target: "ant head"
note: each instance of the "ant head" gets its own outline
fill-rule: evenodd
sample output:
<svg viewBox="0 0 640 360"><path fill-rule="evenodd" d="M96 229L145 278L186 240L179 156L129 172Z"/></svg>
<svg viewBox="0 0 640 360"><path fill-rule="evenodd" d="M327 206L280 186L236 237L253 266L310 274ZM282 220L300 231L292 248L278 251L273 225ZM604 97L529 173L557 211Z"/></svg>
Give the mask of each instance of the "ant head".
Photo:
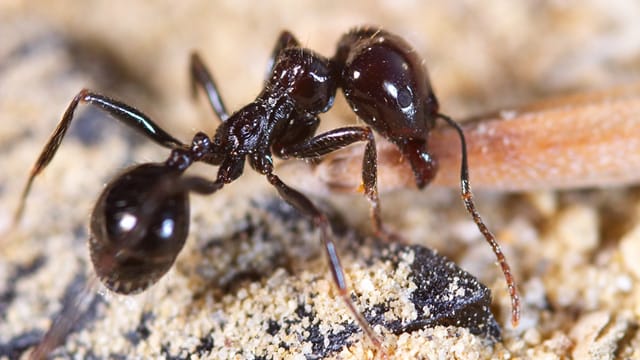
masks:
<svg viewBox="0 0 640 360"><path fill-rule="evenodd" d="M270 85L276 88L283 89L294 102L295 106L300 110L313 115L325 112L332 106L334 100L337 87L334 70L331 61L324 57L319 55L308 49L294 47L285 49L279 55L273 68Z"/></svg>
<svg viewBox="0 0 640 360"><path fill-rule="evenodd" d="M98 200L91 216L91 237L89 242L92 261L97 275L107 288L115 292L126 294L142 291L155 282L167 272L185 243L189 225L189 206L187 191L173 192L169 189L179 176L179 172L162 164L142 164L126 171L107 186Z"/></svg>
<svg viewBox="0 0 640 360"><path fill-rule="evenodd" d="M377 31L362 39L358 38L357 42L349 36L345 37L338 50L335 59L338 64L342 64L341 86L345 96L354 111L365 122L386 138L397 144L411 138L426 140L429 130L434 126L436 114L438 113L438 102L432 90L428 75L421 59L408 43L398 36L382 31Z"/></svg>
<svg viewBox="0 0 640 360"><path fill-rule="evenodd" d="M438 102L432 89L427 72L422 60L405 40L384 30L364 28L355 30L345 35L339 45L334 60L342 69L341 81L340 85L348 102L353 110L361 119L384 137L398 146L413 168L417 186L421 188L427 185L435 175L437 166L435 161L427 151L427 139L438 115Z"/></svg>

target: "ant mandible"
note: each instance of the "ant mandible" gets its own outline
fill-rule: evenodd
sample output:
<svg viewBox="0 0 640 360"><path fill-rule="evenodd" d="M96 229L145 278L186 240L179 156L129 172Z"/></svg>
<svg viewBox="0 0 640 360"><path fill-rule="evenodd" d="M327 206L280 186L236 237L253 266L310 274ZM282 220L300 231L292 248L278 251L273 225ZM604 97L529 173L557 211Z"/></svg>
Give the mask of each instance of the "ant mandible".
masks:
<svg viewBox="0 0 640 360"><path fill-rule="evenodd" d="M465 206L496 255L507 282L512 304L512 321L515 325L519 318L519 301L513 276L499 245L480 217L473 202L469 180L465 138L460 126L450 118L438 112L439 107L422 60L405 40L380 28L365 27L354 29L341 37L334 57L329 59L301 46L291 33L284 31L278 39L270 59L269 74L262 91L255 100L231 115L227 111L214 80L198 55L192 53L190 67L193 94L199 86L206 94L213 110L221 122L212 138L199 131L188 145L173 137L140 111L121 102L85 89L74 97L34 165L21 197L15 219L19 220L34 178L50 163L74 117L75 109L82 103L94 105L172 152L162 163L147 163L131 167L109 183L99 197L91 215L89 249L96 274L106 287L117 293L130 294L143 291L158 280L170 269L186 240L189 226L189 193L212 194L241 176L247 159L252 168L265 176L285 201L310 218L320 230L332 277L344 302L365 333L378 348L381 342L365 318L355 307L349 296L347 284L326 217L305 195L287 185L275 174L272 157L308 159L322 156L356 142L366 142L362 171L362 188L371 205L371 217L376 233L388 239L391 235L382 226L377 185L377 157L373 129L396 145L411 165L418 188L424 188L436 175L437 162L428 152L428 136L437 119L442 119L457 131L461 144L461 190ZM369 126L348 126L314 135L321 119L317 115L331 109L337 89L341 88L352 109ZM183 174L196 161L219 166L215 180Z"/></svg>

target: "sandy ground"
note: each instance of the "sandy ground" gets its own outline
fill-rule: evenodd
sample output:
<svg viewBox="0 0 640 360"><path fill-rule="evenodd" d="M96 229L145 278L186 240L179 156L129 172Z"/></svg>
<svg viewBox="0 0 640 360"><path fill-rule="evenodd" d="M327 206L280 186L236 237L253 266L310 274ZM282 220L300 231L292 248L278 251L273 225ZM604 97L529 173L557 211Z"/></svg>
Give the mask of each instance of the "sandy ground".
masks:
<svg viewBox="0 0 640 360"><path fill-rule="evenodd" d="M213 71L228 107L234 110L252 100L259 91L270 51L281 29L290 29L304 44L329 57L340 34L360 24L378 24L406 38L427 61L432 81L444 112L457 119L567 93L601 89L640 81L640 6L634 1L541 2L537 1L442 2L382 1L321 2L285 1L275 3L188 1L139 2L5 1L0 6L0 232L0 358L21 358L35 345L73 295L84 292L98 295L86 299L87 313L74 324L74 331L52 355L62 358L162 358L263 359L374 358L376 353L336 295L316 232L309 222L281 202L265 180L248 169L245 176L213 197L192 197L190 236L173 269L153 288L137 296L112 295L94 283L87 247L89 213L103 186L120 170L134 163L165 160L167 152L89 108L80 113L51 166L35 183L20 226L10 231L11 217L33 161L70 100L83 87L114 96L142 109L172 134L187 142L198 129L212 133L218 123L202 98L195 102L189 95L187 68L189 53L196 48ZM400 191L381 195L386 224L403 235L412 246L390 245L372 237L366 201L357 194L312 197L333 218L334 233L355 301L380 334L391 358L501 359L638 359L640 302L640 193L633 187L505 193L499 188L477 192L477 204L504 248L522 292L522 323L515 329L509 325L509 298L495 259L463 208L456 189L434 188ZM460 309L469 304L475 317L426 310L428 280L442 279L449 288L465 282ZM333 109L323 116L322 130L357 121L340 95ZM435 249L465 270L458 270L425 249ZM213 177L213 169L195 165L193 172ZM492 291L492 300L482 285L472 281L472 275ZM501 338L496 340L495 325L501 329Z"/></svg>

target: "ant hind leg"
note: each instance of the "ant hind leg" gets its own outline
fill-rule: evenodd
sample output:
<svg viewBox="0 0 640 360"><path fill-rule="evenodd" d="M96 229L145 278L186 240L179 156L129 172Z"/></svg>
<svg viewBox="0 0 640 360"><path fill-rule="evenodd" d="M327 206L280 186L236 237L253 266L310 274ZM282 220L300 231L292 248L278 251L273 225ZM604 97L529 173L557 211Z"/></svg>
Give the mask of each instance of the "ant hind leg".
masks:
<svg viewBox="0 0 640 360"><path fill-rule="evenodd" d="M275 187L282 198L296 209L313 220L314 224L320 228L321 234L321 238L329 263L330 270L334 281L338 289L339 294L354 317L363 330L366 335L377 349L383 350L381 341L361 312L357 310L350 297L349 291L344 272L337 253L335 244L332 238L330 225L327 218L306 196L282 182L279 177L269 172L266 176L269 182Z"/></svg>
<svg viewBox="0 0 640 360"><path fill-rule="evenodd" d="M143 135L164 147L172 149L179 148L184 148L184 144L169 134L156 124L147 116L138 110L121 102L93 92L84 88L76 95L67 108L62 118L46 143L31 170L29 178L22 192L19 204L14 214L13 225L15 226L19 221L24 211L25 203L35 177L43 171L53 158L59 147L74 117L75 111L77 107L80 103L85 103L96 106L103 111L109 114L119 121L141 133Z"/></svg>

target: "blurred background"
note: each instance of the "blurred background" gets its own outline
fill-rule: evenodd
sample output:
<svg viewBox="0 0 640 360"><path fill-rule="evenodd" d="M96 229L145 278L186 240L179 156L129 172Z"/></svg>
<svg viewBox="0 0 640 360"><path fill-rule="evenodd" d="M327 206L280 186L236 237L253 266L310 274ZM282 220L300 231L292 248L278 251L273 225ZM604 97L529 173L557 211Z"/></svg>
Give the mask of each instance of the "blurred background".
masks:
<svg viewBox="0 0 640 360"><path fill-rule="evenodd" d="M188 94L187 62L190 51L198 50L209 65L221 88L229 107L235 109L252 99L260 89L269 54L280 31L288 28L304 44L328 56L333 54L336 42L342 33L355 26L365 24L379 25L406 38L426 60L434 86L446 113L459 117L564 92L604 87L637 79L639 74L640 25L637 21L640 5L634 1L527 1L515 2L496 0L479 3L471 1L323 1L277 1L273 2L188 0L178 3L167 1L148 2L74 1L9 1L0 3L2 38L2 111L35 102L43 82L29 83L30 78L15 80L20 71L28 71L34 79L52 60L54 46L63 55L57 62L68 61L67 71L86 74L85 80L48 94L64 106L80 85L128 99L157 117L158 121L186 134L193 128L213 127L203 104L194 105ZM48 114L47 124L59 115ZM344 120L353 122L354 116L336 112L350 118ZM4 130L1 140L12 137ZM11 121L3 114L3 124ZM331 113L324 117L335 118Z"/></svg>

